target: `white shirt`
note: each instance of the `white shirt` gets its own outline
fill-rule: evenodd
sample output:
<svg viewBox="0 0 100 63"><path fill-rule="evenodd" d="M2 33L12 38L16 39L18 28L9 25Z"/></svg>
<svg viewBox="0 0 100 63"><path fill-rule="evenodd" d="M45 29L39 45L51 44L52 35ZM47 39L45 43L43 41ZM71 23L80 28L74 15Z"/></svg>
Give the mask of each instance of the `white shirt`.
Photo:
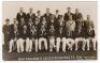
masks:
<svg viewBox="0 0 100 63"><path fill-rule="evenodd" d="M66 22L66 27L68 31L74 31L76 26L76 25L75 21L71 20L70 20Z"/></svg>

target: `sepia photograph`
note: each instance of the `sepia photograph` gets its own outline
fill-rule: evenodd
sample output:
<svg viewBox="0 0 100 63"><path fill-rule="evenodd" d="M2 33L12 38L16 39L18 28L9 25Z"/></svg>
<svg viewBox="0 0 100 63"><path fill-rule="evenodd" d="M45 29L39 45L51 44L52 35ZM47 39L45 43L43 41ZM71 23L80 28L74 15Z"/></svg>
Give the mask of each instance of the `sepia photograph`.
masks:
<svg viewBox="0 0 100 63"><path fill-rule="evenodd" d="M95 1L89 1L91 2L85 1L72 1L74 2L68 1L31 1L33 2L29 1L4 1L3 4L3 15L2 20L3 18L2 25L2 34L3 38L2 45L2 56L4 61L43 61L68 60L97 60L97 48L98 44L97 39L97 2Z"/></svg>

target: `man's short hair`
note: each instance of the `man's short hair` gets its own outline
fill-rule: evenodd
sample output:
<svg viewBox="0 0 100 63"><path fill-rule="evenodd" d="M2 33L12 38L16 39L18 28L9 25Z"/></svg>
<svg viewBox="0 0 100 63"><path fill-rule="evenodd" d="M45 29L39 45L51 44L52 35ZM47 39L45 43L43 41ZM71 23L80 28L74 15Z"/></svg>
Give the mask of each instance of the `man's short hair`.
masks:
<svg viewBox="0 0 100 63"><path fill-rule="evenodd" d="M40 13L40 10L38 10L37 13Z"/></svg>
<svg viewBox="0 0 100 63"><path fill-rule="evenodd" d="M8 18L4 21L9 22L10 20Z"/></svg>

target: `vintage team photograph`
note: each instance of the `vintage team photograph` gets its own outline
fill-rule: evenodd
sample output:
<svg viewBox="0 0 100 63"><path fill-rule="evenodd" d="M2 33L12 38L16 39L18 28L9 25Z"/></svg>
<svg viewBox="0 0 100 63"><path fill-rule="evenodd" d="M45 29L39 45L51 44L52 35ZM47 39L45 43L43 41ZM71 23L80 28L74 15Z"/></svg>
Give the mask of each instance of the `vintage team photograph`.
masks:
<svg viewBox="0 0 100 63"><path fill-rule="evenodd" d="M59 60L97 60L97 43L98 45L97 38L97 2L95 1L88 2L84 1L72 1L74 2L68 1L45 1L46 2L40 1L26 1L28 2L22 1L4 1L3 4L3 10L2 33L2 39L3 37L2 46L2 56L4 61L49 61L54 60L52 61Z"/></svg>

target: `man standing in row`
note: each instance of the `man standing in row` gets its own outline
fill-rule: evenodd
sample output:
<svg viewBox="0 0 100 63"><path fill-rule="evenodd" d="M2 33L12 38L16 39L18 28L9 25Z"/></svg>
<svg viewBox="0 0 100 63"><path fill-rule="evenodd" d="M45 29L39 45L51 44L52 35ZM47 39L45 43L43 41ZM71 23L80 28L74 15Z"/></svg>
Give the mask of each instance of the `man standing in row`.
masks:
<svg viewBox="0 0 100 63"><path fill-rule="evenodd" d="M10 40L10 22L8 18L7 20L6 18L5 23L3 26L4 39L4 46L7 50L8 49L8 45Z"/></svg>
<svg viewBox="0 0 100 63"><path fill-rule="evenodd" d="M23 10L23 7L21 7L19 12L18 12L16 17L20 26L21 22L21 18L25 18L23 19L26 20L26 14Z"/></svg>
<svg viewBox="0 0 100 63"><path fill-rule="evenodd" d="M66 9L69 10L65 13L64 18L65 19L63 20L68 21L71 14L73 20L74 17L74 15L71 11L71 8L69 7Z"/></svg>
<svg viewBox="0 0 100 63"><path fill-rule="evenodd" d="M33 13L33 9L31 7L29 10L29 13L27 13L27 19L26 23L28 24L29 19L31 19L33 23L35 20L35 13Z"/></svg>

